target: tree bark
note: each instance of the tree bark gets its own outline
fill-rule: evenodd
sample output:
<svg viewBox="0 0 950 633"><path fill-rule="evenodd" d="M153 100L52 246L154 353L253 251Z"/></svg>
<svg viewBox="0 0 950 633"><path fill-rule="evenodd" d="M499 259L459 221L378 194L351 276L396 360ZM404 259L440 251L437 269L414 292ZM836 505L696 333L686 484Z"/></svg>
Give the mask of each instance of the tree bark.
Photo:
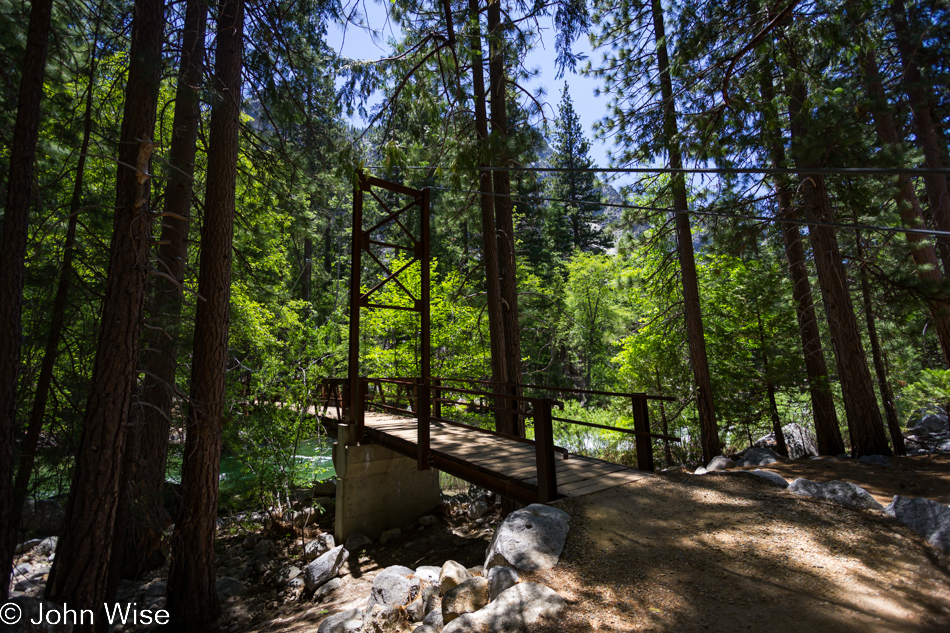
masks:
<svg viewBox="0 0 950 633"><path fill-rule="evenodd" d="M84 175L92 128L94 83L96 74L100 16L97 10L89 64L88 79L89 84L86 90L83 120L83 135L79 151L73 190L71 195L61 271L50 317L50 325L43 357L39 373L26 435L22 443L18 468L14 484L11 525L16 528L21 520L23 505L26 499L36 453L37 442L42 431L48 397L52 382L54 368L63 328L76 249L76 233L84 189Z"/></svg>
<svg viewBox="0 0 950 633"><path fill-rule="evenodd" d="M925 284L926 302L934 323L934 329L944 357L945 364L950 368L950 301L944 288L944 276L933 245L923 234L907 233L906 237L911 245L911 253L918 277ZM899 150L901 139L893 116L888 107L886 95L873 51L865 51L858 57L866 81L871 102L871 112L878 136L885 145ZM911 228L925 227L923 210L910 177L901 174L897 179L894 195L896 206L904 224ZM938 236L938 241L946 241L947 236Z"/></svg>
<svg viewBox="0 0 950 633"><path fill-rule="evenodd" d="M515 255L510 180L510 172L502 170L493 172L493 184L495 219L504 329L505 360L509 395L521 396L521 373L522 373L517 283L517 271ZM487 11L487 24L489 35L489 63L492 143L494 164L498 167L509 167L509 158L507 144L509 135L506 105L506 90L507 86L504 55L505 29L501 19L501 0L495 0L489 3ZM525 436L524 419L519 414L520 408L518 400L508 400L506 405L512 412L507 418L505 428L498 430L521 437Z"/></svg>
<svg viewBox="0 0 950 633"><path fill-rule="evenodd" d="M22 297L33 174L38 137L52 5L52 0L34 0L31 8L24 62L18 97L16 118L10 155L10 170L7 185L7 201L3 222L3 233L0 248L0 586L0 601L6 601L9 589L7 580L10 576L17 525L13 520L13 473L16 414L16 397L22 338Z"/></svg>
<svg viewBox="0 0 950 633"><path fill-rule="evenodd" d="M924 155L925 163L929 169L943 169L947 148L937 129L932 108L933 101L928 93L928 87L922 76L918 51L908 24L903 0L891 0L890 13L903 70L902 82L911 107L916 140ZM923 177L928 199L937 228L943 231L950 230L950 196L946 175L931 174ZM945 272L950 274L950 237L938 236L938 245Z"/></svg>
<svg viewBox="0 0 950 633"><path fill-rule="evenodd" d="M780 226L788 266L803 352L810 397L812 405L818 450L821 455L838 455L845 452L836 409L830 387L830 381L815 310L806 259L798 225L783 222ZM781 168L785 167L785 153L783 143L772 130L779 129L777 110L774 104L774 87L771 74L771 65L767 64L763 70L761 82L764 114L767 118L766 127L772 168ZM797 215L793 210L792 197L786 176L776 176L773 182L778 204L778 217L795 219Z"/></svg>
<svg viewBox="0 0 950 633"><path fill-rule="evenodd" d="M503 384L508 383L508 373L505 358L506 349L504 320L499 269L498 240L494 238L496 232L491 172L484 170L479 173L480 204L486 288L490 351L493 382ZM481 166L489 165L489 138L481 38L477 33L472 38L471 45L473 53L473 90L476 137L478 141ZM501 430L506 428L507 416L495 411L496 429ZM470 13L477 21L479 13L477 0L469 0ZM495 407L505 408L505 400L495 401Z"/></svg>
<svg viewBox="0 0 950 633"><path fill-rule="evenodd" d="M809 226L809 234L834 352L850 432L853 457L872 454L891 455L887 441L856 319L834 228L826 226ZM802 80L794 78L789 81L789 109L793 159L798 170L818 167L809 156L805 143L810 120L806 107L807 91ZM812 174L803 177L800 188L805 216L809 221L831 223L836 222L823 176Z"/></svg>
<svg viewBox="0 0 950 633"><path fill-rule="evenodd" d="M903 435L901 431L893 393L887 375L884 351L880 344L876 326L876 318L873 308L871 289L865 266L866 264L865 253L861 233L857 230L855 235L859 265L859 271L864 309L864 313L878 386L884 407L887 424L896 455L906 455L906 449Z"/></svg>
<svg viewBox="0 0 950 633"><path fill-rule="evenodd" d="M782 224L781 231L792 285L792 289L809 387L809 394L813 409L817 444L820 455L838 455L846 452L835 405L831 390L831 385L815 309L801 234L796 225ZM785 185L776 183L776 188L779 192L779 207L784 217L791 217L791 194Z"/></svg>
<svg viewBox="0 0 950 633"><path fill-rule="evenodd" d="M163 503L169 429L176 393L175 384L183 295L182 290L187 258L196 147L200 121L200 86L202 79L207 4L200 0L188 0L186 6L169 163L169 180L165 193L164 213L158 258L158 269L163 275L156 276L152 296L152 312L154 324L162 329L150 330L147 335L145 369L139 394L139 402L132 406L128 438L131 461L128 508L131 513L127 527L123 534L123 553L122 576L135 577L162 564L161 540L167 521Z"/></svg>
<svg viewBox="0 0 950 633"><path fill-rule="evenodd" d="M47 589L48 599L68 603L71 608L97 611L95 630L105 630L106 620L102 607L106 597L121 472L125 449L125 434L135 376L145 291L150 231L149 190L149 167L162 66L161 51L164 27L163 0L137 0L135 4L129 71L119 150L115 211L109 270L102 312L100 336L80 444L61 537ZM92 631L93 625L79 625L75 631Z"/></svg>
<svg viewBox="0 0 950 633"><path fill-rule="evenodd" d="M697 390L696 397L700 423L701 439L704 464L721 453L705 340L690 224L688 216L688 199L685 180L682 174L672 174L671 180L675 213L675 227L684 299L684 307L691 364ZM664 106L663 120L665 141L671 169L681 169L683 165L680 148L677 140L678 127L663 19L661 0L652 0L652 8L661 93Z"/></svg>
<svg viewBox="0 0 950 633"><path fill-rule="evenodd" d="M770 409L770 417L776 444L776 452L780 455L786 457L790 457L782 429L775 394L775 387L771 372L767 347L767 342L760 312L757 307L756 315L759 338L759 345L762 360L768 400Z"/></svg>
<svg viewBox="0 0 950 633"><path fill-rule="evenodd" d="M172 544L172 558L168 584L168 606L176 630L196 630L215 620L221 612L215 586L214 544L220 464L228 350L230 282L241 91L244 8L243 0L225 0L219 6L214 85L216 93L210 124L205 213L201 234L198 291L204 301L199 302L195 319L194 349L182 484L182 506L176 521Z"/></svg>

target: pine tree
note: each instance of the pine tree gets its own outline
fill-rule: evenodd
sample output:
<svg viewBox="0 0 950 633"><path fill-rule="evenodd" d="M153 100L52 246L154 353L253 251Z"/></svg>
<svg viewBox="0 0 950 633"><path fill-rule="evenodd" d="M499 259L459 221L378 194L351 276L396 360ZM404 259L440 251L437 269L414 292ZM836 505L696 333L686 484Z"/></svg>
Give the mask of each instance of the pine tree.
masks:
<svg viewBox="0 0 950 633"><path fill-rule="evenodd" d="M12 520L12 499L13 453L16 407L15 399L20 360L24 260L27 247L29 211L32 188L32 177L39 131L40 105L43 95L43 80L46 68L47 44L52 8L52 1L33 3L27 36L27 46L20 86L16 121L10 155L10 169L6 193L7 200L2 227L2 248L0 252L0 376L0 527L0 576L3 580L0 597L6 599L8 591L7 583L14 544L16 527Z"/></svg>
<svg viewBox="0 0 950 633"><path fill-rule="evenodd" d="M600 204L600 193L592 171L558 171L552 176L548 190L549 197L563 202L552 202L548 211L547 228L556 252L565 257L569 256L574 250L589 252L602 252L611 244L601 225L603 208ZM565 170L585 170L594 166L589 154L591 142L586 138L570 97L568 84L565 82L556 122L553 167Z"/></svg>
<svg viewBox="0 0 950 633"><path fill-rule="evenodd" d="M62 532L46 591L47 599L66 602L73 608L99 610L109 598L108 585L125 447L125 433L135 377L146 285L148 248L151 226L150 201L150 166L162 68L161 55L165 21L163 0L136 0L116 178L116 199L107 286L103 300L99 339L80 443ZM88 623L76 626L77 631L105 630L105 619L97 616L95 625Z"/></svg>
<svg viewBox="0 0 950 633"><path fill-rule="evenodd" d="M196 630L214 621L219 616L220 606L215 588L214 543L223 430L225 419L226 370L228 355L231 272L242 78L244 18L244 0L227 0L218 6L214 80L215 96L209 129L208 173L204 216L201 234L198 291L205 301L198 305L195 318L194 347L184 461L182 473L182 505L176 520L172 543L173 550L168 583L168 605L176 630Z"/></svg>

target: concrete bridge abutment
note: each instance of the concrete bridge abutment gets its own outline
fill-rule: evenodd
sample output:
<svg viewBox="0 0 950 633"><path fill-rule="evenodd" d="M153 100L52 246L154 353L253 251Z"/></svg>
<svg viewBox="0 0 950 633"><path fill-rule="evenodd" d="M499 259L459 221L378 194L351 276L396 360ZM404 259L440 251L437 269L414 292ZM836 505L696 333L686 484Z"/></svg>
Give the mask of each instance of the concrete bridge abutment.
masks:
<svg viewBox="0 0 950 633"><path fill-rule="evenodd" d="M416 460L405 457L378 444L357 444L355 424L338 424L337 440L333 447L333 458L337 481L334 538L341 544L353 533L359 533L376 540L384 531L410 523L437 508L440 503L439 472L435 469L419 471Z"/></svg>

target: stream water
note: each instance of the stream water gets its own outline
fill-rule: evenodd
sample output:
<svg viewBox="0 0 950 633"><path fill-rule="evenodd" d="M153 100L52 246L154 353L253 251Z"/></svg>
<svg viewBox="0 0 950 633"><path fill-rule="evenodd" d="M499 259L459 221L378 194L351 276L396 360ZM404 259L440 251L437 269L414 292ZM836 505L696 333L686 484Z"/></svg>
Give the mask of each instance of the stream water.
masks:
<svg viewBox="0 0 950 633"><path fill-rule="evenodd" d="M268 471L272 473L289 465L290 461L285 454L276 453L273 460L266 460L266 453L258 453L255 464L252 460L243 460L233 454L225 455L221 462L219 485L221 494L229 496L239 496L255 489L261 476ZM301 441L296 450L293 478L294 486L305 487L313 482L332 478L335 474L332 459L332 440L323 437L317 440ZM57 452L42 450L37 455L36 466L31 484L31 494L39 498L55 497L62 498L68 493L71 471L70 465L62 462L62 456ZM175 484L181 483L182 453L183 446L174 444L169 447L166 475L166 480Z"/></svg>

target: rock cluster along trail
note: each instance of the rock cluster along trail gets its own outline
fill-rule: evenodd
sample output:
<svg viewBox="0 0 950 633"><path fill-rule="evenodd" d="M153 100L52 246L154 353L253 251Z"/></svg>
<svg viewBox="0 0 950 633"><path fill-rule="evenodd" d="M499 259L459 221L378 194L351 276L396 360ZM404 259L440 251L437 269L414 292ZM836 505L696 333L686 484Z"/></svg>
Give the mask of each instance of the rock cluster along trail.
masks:
<svg viewBox="0 0 950 633"><path fill-rule="evenodd" d="M554 567L518 570L519 585L551 587L567 604L556 622L530 626L532 632L656 631L660 632L765 630L783 632L950 631L950 557L881 509L897 494L927 494L941 500L950 489L950 455L925 455L891 460L888 466L851 460L783 460L699 476L680 471L554 504L572 517L565 547ZM365 615L373 583L366 582L361 590L349 594L349 604L332 604L324 614L310 610L312 627L347 609ZM814 487L800 482L796 488L838 491L864 507L851 507L828 499L802 496L786 486L796 479L817 483ZM365 618L352 630L386 631ZM442 631L492 630L481 624L461 629L462 621ZM313 630L275 623L267 632ZM871 492L868 496L854 493L852 485L828 484L835 481L855 483ZM753 469L771 473L772 479L748 474ZM390 544L397 555L401 543Z"/></svg>
<svg viewBox="0 0 950 633"><path fill-rule="evenodd" d="M280 525L302 524L293 537L283 536L254 512L223 527L219 539L219 591L225 608L219 631L230 633L418 633L480 631L549 633L651 631L887 632L950 631L950 558L939 537L927 542L913 522L899 519L913 510L919 516L944 512L950 493L950 455L933 454L887 460L887 464L838 459L765 460L765 453L743 466L696 476L682 469L590 495L513 513L502 523L494 498L478 492L444 498L444 512L391 531L375 542L355 536L338 545L328 532L333 514L318 515L314 525L303 507ZM41 594L55 538L22 543L17 561L19 601ZM121 598L150 608L163 605L164 569L148 580L122 584ZM151 629L131 626L126 633Z"/></svg>

